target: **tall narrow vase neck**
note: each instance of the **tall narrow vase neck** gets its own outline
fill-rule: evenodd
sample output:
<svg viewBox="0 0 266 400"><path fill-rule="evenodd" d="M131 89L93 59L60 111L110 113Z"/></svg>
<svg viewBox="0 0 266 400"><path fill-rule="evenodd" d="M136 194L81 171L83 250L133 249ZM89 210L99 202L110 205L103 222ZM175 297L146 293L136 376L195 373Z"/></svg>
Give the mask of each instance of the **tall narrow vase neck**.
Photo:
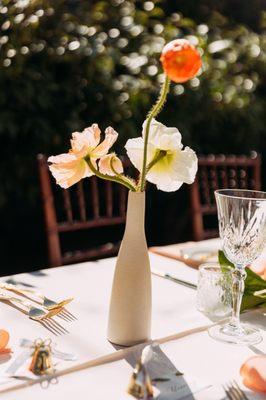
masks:
<svg viewBox="0 0 266 400"><path fill-rule="evenodd" d="M128 196L128 202L126 222L126 228L125 233L132 233L136 234L138 232L140 233L144 233L145 217L145 192L135 192L129 191Z"/></svg>

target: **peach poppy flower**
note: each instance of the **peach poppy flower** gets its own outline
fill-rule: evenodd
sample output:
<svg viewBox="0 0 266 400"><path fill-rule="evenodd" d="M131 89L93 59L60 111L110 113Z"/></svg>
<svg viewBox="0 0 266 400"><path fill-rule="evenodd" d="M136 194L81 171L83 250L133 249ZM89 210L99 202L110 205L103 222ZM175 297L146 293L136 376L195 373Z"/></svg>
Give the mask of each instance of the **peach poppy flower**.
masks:
<svg viewBox="0 0 266 400"><path fill-rule="evenodd" d="M182 83L187 81L195 76L199 70L202 64L201 59L199 53L193 45L189 43L189 41L185 39L176 39L166 44L162 51L160 59L165 73L171 80L177 83Z"/></svg>
<svg viewBox="0 0 266 400"><path fill-rule="evenodd" d="M48 160L51 164L49 168L57 183L63 188L68 188L84 178L92 176L94 173L89 167L85 159L85 157L89 156L91 161L95 168L97 168L96 161L107 154L110 148L114 143L117 140L118 134L113 128L109 127L105 130L105 139L100 144L100 138L101 132L97 124L93 124L92 126L85 129L81 132L74 132L72 135L71 144L71 148L69 152L64 154L49 157Z"/></svg>
<svg viewBox="0 0 266 400"><path fill-rule="evenodd" d="M102 174L112 176L123 173L123 165L121 161L116 155L115 153L111 153L104 156L99 160L99 170ZM116 173L113 172L115 171Z"/></svg>

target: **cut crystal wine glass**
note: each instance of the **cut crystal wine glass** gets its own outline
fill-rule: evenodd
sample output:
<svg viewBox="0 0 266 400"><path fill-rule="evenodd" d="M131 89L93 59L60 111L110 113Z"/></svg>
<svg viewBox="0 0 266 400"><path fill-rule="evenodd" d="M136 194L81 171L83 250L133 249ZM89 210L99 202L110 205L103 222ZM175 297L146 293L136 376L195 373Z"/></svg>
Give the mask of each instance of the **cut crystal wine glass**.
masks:
<svg viewBox="0 0 266 400"><path fill-rule="evenodd" d="M217 325L209 329L210 336L218 340L229 343L246 345L258 343L262 340L259 331L247 325L240 324L240 310L242 298L244 291L244 284L246 276L246 272L245 268L255 260L262 252L266 243L266 192L232 189L222 189L215 191L218 213L219 229L223 250L228 260L234 264L235 268L233 272L232 289L232 316L230 322L226 324Z"/></svg>

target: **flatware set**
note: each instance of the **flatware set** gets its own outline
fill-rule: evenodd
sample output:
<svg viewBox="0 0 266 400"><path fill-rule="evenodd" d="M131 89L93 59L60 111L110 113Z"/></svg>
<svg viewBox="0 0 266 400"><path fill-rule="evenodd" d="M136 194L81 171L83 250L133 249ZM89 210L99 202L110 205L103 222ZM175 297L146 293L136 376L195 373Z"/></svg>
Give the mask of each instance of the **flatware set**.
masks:
<svg viewBox="0 0 266 400"><path fill-rule="evenodd" d="M30 289L21 288L13 284L5 283L1 282L0 285L0 300L11 305L26 315L32 320L39 322L47 329L56 335L70 333L63 326L52 318L56 316L67 322L71 322L77 319L74 315L65 308L73 299L72 297L57 302L48 298L40 292ZM20 296L14 296L7 292L11 292ZM33 304L37 302L37 306Z"/></svg>

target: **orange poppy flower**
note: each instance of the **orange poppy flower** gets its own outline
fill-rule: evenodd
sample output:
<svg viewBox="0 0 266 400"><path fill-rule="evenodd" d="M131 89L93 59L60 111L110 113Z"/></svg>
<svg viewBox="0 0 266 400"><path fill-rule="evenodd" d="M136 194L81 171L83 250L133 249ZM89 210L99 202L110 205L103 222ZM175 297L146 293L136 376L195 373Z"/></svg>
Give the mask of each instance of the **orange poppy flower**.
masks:
<svg viewBox="0 0 266 400"><path fill-rule="evenodd" d="M160 58L165 74L173 81L177 83L182 83L187 81L195 76L199 70L201 66L201 59L199 53L195 47L189 43L189 41L185 39L177 39L170 42L164 47Z"/></svg>

